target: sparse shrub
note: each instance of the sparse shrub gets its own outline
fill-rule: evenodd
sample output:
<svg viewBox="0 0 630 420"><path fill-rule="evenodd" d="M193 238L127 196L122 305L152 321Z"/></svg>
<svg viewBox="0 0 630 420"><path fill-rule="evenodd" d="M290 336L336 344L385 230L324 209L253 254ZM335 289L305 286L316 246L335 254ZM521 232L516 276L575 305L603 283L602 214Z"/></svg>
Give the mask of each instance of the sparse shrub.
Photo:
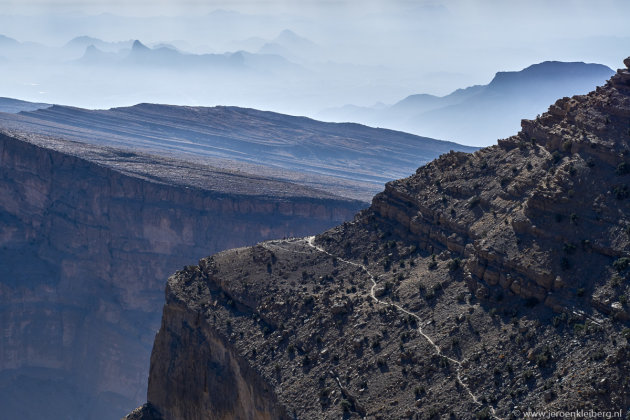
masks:
<svg viewBox="0 0 630 420"><path fill-rule="evenodd" d="M384 270L389 270L391 266L391 258L388 256L386 256L383 261L383 264Z"/></svg>
<svg viewBox="0 0 630 420"><path fill-rule="evenodd" d="M625 295L620 295L618 300L622 305L626 306L628 299L626 295L624 294Z"/></svg>
<svg viewBox="0 0 630 420"><path fill-rule="evenodd" d="M380 348L380 340L376 338L372 341L371 347L374 349L376 349Z"/></svg>
<svg viewBox="0 0 630 420"><path fill-rule="evenodd" d="M346 399L342 399L340 405L344 413L349 413L352 407L352 404Z"/></svg>
<svg viewBox="0 0 630 420"><path fill-rule="evenodd" d="M611 286L616 288L620 286L621 284L621 278L617 275L616 274L612 276L611 281Z"/></svg>
<svg viewBox="0 0 630 420"><path fill-rule="evenodd" d="M566 270L570 269L571 264L567 257L562 257L560 262L560 266L562 270Z"/></svg>
<svg viewBox="0 0 630 420"><path fill-rule="evenodd" d="M433 270L437 268L438 264L435 260L433 260L428 263L428 268L431 270Z"/></svg>
<svg viewBox="0 0 630 420"><path fill-rule="evenodd" d="M605 359L607 355L606 355L605 351L601 348L598 348L591 354L590 359L596 361L600 361Z"/></svg>
<svg viewBox="0 0 630 420"><path fill-rule="evenodd" d="M562 143L562 147L563 151L568 152L570 152L572 147L572 142L569 140L567 140Z"/></svg>
<svg viewBox="0 0 630 420"><path fill-rule="evenodd" d="M469 201L467 205L469 209L470 208L471 209L475 207L481 202L481 198L478 196L473 196Z"/></svg>
<svg viewBox="0 0 630 420"><path fill-rule="evenodd" d="M577 224L578 218L578 217L576 213L572 213L570 216L570 222L573 224Z"/></svg>
<svg viewBox="0 0 630 420"><path fill-rule="evenodd" d="M488 407L485 407L475 414L475 418L479 420L489 420L493 417Z"/></svg>
<svg viewBox="0 0 630 420"><path fill-rule="evenodd" d="M542 352L537 355L536 356L535 360L536 364L539 368L541 368L545 367L552 358L552 355L550 350L547 346Z"/></svg>
<svg viewBox="0 0 630 420"><path fill-rule="evenodd" d="M621 176L630 173L630 165L626 162L622 162L617 166L615 170L615 174Z"/></svg>
<svg viewBox="0 0 630 420"><path fill-rule="evenodd" d="M623 183L623 185L614 186L612 191L616 199L621 200L627 198L630 196L630 192L627 185Z"/></svg>
<svg viewBox="0 0 630 420"><path fill-rule="evenodd" d="M527 170L531 171L533 168L532 164L529 161L526 165Z"/></svg>
<svg viewBox="0 0 630 420"><path fill-rule="evenodd" d="M617 270L619 272L624 271L630 264L630 258L626 257L621 257L613 262L613 268Z"/></svg>
<svg viewBox="0 0 630 420"><path fill-rule="evenodd" d="M570 243L564 243L563 247L563 251L567 254L572 254L575 252L576 248L576 247L574 244Z"/></svg>
<svg viewBox="0 0 630 420"><path fill-rule="evenodd" d="M591 157L589 157L586 161L588 167L592 167L591 168L595 166L595 162L593 158Z"/></svg>
<svg viewBox="0 0 630 420"><path fill-rule="evenodd" d="M576 292L576 295L579 297L583 297L585 293L585 289L583 288L578 288Z"/></svg>
<svg viewBox="0 0 630 420"><path fill-rule="evenodd" d="M558 151L554 151L552 154L552 158L554 163L558 163L562 158L562 156Z"/></svg>
<svg viewBox="0 0 630 420"><path fill-rule="evenodd" d="M561 316L554 316L552 319L552 325L555 327L557 327L562 323L563 319Z"/></svg>
<svg viewBox="0 0 630 420"><path fill-rule="evenodd" d="M529 308L533 308L535 306L539 303L539 300L535 297L530 297L525 300L525 306Z"/></svg>
<svg viewBox="0 0 630 420"><path fill-rule="evenodd" d="M453 258L455 259L451 259L448 263L448 267L449 271L455 271L459 269L461 265L461 259L459 258Z"/></svg>

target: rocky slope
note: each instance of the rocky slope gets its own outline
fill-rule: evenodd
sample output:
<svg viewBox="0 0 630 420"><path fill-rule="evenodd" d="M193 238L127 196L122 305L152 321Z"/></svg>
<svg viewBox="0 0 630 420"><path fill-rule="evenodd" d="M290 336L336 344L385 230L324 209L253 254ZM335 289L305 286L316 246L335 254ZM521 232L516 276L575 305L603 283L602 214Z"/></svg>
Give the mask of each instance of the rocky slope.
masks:
<svg viewBox="0 0 630 420"><path fill-rule="evenodd" d="M315 232L349 219L364 204L295 184L181 160L165 158L49 138L4 133L0 135L0 326L0 405L3 418L37 419L42 418L110 419L119 417L144 400L151 345L159 322L165 278L191 260L230 247L252 244L264 239Z"/></svg>
<svg viewBox="0 0 630 420"><path fill-rule="evenodd" d="M135 418L192 419L241 418L455 418L459 419L522 418L527 410L575 412L624 412L630 404L630 333L627 304L630 287L630 189L630 69L621 69L605 85L587 95L560 99L535 121L524 121L518 134L472 154L451 152L418 169L414 176L390 183L355 219L315 237L264 242L256 246L222 252L174 274L168 281L162 324L152 352L147 405L135 413Z"/></svg>

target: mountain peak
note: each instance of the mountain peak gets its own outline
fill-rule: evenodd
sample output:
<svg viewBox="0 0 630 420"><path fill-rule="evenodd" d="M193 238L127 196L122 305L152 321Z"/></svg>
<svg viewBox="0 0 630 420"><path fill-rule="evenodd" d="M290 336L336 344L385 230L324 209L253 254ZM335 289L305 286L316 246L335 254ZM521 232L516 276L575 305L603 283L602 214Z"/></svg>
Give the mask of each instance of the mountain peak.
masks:
<svg viewBox="0 0 630 420"><path fill-rule="evenodd" d="M132 45L132 52L141 52L148 51L151 49L138 40L134 40L133 44Z"/></svg>

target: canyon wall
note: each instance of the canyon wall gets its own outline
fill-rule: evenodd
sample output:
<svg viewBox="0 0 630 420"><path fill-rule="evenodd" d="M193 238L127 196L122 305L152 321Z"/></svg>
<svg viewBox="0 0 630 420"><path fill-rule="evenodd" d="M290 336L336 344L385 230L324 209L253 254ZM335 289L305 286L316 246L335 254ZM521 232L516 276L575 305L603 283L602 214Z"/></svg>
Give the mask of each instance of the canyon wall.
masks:
<svg viewBox="0 0 630 420"><path fill-rule="evenodd" d="M261 195L221 194L208 189L171 184L119 172L107 166L6 135L0 135L0 323L3 329L0 344L0 405L7 418L52 418L109 419L121 416L144 400L151 347L159 323L166 279L170 273L205 256L223 249L250 244L266 239L317 232L352 217L361 204L357 201L329 199L296 194L278 198Z"/></svg>

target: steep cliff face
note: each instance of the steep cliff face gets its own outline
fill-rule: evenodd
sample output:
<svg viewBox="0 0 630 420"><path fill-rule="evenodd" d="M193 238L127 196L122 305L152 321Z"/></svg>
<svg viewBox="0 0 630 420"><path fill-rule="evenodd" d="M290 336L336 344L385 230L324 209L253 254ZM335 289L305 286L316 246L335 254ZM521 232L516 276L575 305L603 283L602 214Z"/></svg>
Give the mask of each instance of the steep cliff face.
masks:
<svg viewBox="0 0 630 420"><path fill-rule="evenodd" d="M255 407L280 407L293 418L522 418L526 411L621 413L630 403L630 331L626 307L630 288L629 192L630 160L630 70L622 69L603 87L587 95L561 99L536 121L524 121L521 133L472 154L449 152L408 178L390 183L356 218L316 237L270 241L252 247L221 252L175 274L169 279L162 324L153 348L148 395L149 407L166 420L184 418L222 418L214 414L224 395L238 395L233 414L241 418L263 418L268 411L254 413ZM256 402L238 387L244 377L265 402ZM217 377L215 393L204 394L207 378Z"/></svg>
<svg viewBox="0 0 630 420"><path fill-rule="evenodd" d="M170 180L183 166L156 158L149 164L166 174L160 179L155 172L136 173L99 149L90 149L93 161L44 147L45 140L31 141L0 135L0 322L3 328L0 344L0 405L6 418L40 418L45 414L54 418L102 419L119 417L144 399L150 351L155 332L159 326L159 309L163 302L164 281L170 272L197 258L226 248L250 244L273 237L305 234L326 228L350 217L357 209L359 202L339 199L285 183L255 179L239 180L237 174L209 173L176 183ZM214 187L218 178L231 185L247 184L247 192L228 195ZM67 142L64 147L70 150L80 147Z"/></svg>

